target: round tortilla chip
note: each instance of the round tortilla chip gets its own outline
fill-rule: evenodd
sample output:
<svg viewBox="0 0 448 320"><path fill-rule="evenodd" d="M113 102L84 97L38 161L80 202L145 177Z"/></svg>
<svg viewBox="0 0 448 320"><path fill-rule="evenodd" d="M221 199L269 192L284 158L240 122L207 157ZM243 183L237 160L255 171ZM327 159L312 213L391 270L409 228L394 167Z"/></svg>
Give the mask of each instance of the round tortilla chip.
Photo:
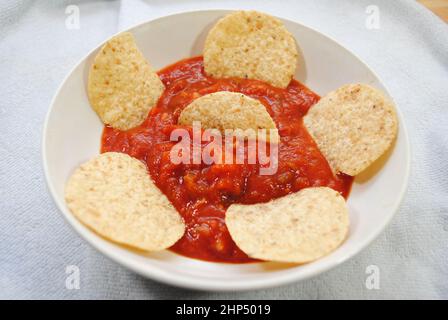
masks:
<svg viewBox="0 0 448 320"><path fill-rule="evenodd" d="M131 33L125 32L114 37L103 46L95 58L89 74L88 85L88 96L93 108L104 123L121 130L128 130L141 124L146 118L150 109L156 104L164 89L164 85L137 47L133 37Z"/></svg>
<svg viewBox="0 0 448 320"><path fill-rule="evenodd" d="M276 87L286 88L293 77L297 66L298 54L294 37L287 30L281 21L269 15L254 11L238 11L222 18L210 31L205 41L204 56L204 64L205 72L213 77L222 78L235 77L261 80L267 82Z"/></svg>
<svg viewBox="0 0 448 320"><path fill-rule="evenodd" d="M258 129L266 129L266 140L273 142L279 142L278 130L273 120L262 103L252 98L240 93L222 91L205 95L195 100L186 107L181 113L179 119L179 124L187 125L191 125L196 121L201 123L202 128L207 129L218 129L224 133L226 129L240 129L244 131L250 129L245 136L249 138L256 138L258 135Z"/></svg>
<svg viewBox="0 0 448 320"><path fill-rule="evenodd" d="M68 180L65 191L65 197L68 208L81 222L102 236L118 243L128 245L146 251L156 251L168 248L183 236L185 229L184 222L176 210L165 196L153 183L145 166L141 161L122 153L109 152L100 155L81 165Z"/></svg>
<svg viewBox="0 0 448 320"><path fill-rule="evenodd" d="M349 228L349 217L345 200L338 192L326 187L305 188L300 191L266 203L248 205L234 204L230 206L226 213L225 221L232 238L241 250L251 257L264 260L281 262L302 263L310 262L328 254L337 248L346 238Z"/></svg>
<svg viewBox="0 0 448 320"><path fill-rule="evenodd" d="M365 84L349 84L329 93L310 109L304 119L304 124L335 173L342 172L349 175L354 176L367 168L389 148L397 135L398 122L395 110L394 104L378 90Z"/></svg>

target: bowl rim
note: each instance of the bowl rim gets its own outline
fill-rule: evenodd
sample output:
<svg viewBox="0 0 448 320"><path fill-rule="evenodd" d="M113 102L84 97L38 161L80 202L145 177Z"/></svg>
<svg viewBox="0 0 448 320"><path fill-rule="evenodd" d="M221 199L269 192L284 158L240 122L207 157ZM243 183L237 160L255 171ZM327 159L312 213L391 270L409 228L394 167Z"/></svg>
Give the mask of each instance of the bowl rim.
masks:
<svg viewBox="0 0 448 320"><path fill-rule="evenodd" d="M398 211L408 188L411 162L411 147L407 130L402 112L396 103L396 111L400 125L400 132L403 136L405 151L406 163L404 163L404 181L392 207L390 215L379 224L374 232L369 236L360 241L358 246L351 247L341 259L330 261L326 264L317 264L314 268L272 276L266 279L261 278L241 280L231 280L199 279L183 274L174 274L159 267L151 265L145 265L122 256L119 252L105 249L89 236L90 230L82 229L80 224L75 223L75 218L69 213L63 200L58 197L53 183L49 175L46 144L48 131L48 124L56 99L64 85L76 68L86 60L91 54L112 37L123 32L130 31L152 22L167 18L174 18L179 15L209 12L213 12L225 14L237 10L245 10L224 8L222 9L206 9L179 11L149 19L135 24L109 37L90 50L77 61L62 80L53 96L48 110L45 117L41 142L42 162L46 182L51 195L59 211L67 222L76 232L81 237L93 248L111 260L129 269L138 274L156 281L179 287L198 290L224 292L263 289L285 285L310 278L325 272L349 260L362 251L379 236L389 224ZM342 45L335 39L313 28L296 21L272 15L282 20L296 24L313 32L317 33L350 53L374 75L385 89L385 93L393 100L382 79L356 54Z"/></svg>

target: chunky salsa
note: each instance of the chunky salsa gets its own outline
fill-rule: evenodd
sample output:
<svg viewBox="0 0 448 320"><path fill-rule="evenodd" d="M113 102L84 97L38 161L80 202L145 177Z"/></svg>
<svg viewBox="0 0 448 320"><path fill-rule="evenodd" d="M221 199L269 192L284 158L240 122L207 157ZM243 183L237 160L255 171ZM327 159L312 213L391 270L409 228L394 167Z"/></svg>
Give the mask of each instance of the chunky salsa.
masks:
<svg viewBox="0 0 448 320"><path fill-rule="evenodd" d="M187 227L184 235L170 250L189 257L212 261L240 263L254 261L239 249L232 240L226 227L224 219L226 210L232 203L254 203L265 202L311 186L328 186L340 192L343 196L347 198L353 178L342 174L334 176L326 160L322 155L303 125L302 118L311 106L319 100L319 96L294 79L286 89L275 88L261 81L245 79L217 79L207 76L204 71L202 57L195 57L178 62L160 71L159 75L166 88L158 103L151 111L143 124L128 131L122 131L106 126L102 138L102 152L124 152L145 162L152 178L184 218ZM183 164L174 164L170 158L170 151L178 141L170 141L170 135L173 130L180 127L177 123L180 111L199 96L220 91L239 92L261 101L277 125L281 139L278 150L278 168L274 175L261 175L259 169L260 164ZM202 148L209 142L201 142Z"/></svg>

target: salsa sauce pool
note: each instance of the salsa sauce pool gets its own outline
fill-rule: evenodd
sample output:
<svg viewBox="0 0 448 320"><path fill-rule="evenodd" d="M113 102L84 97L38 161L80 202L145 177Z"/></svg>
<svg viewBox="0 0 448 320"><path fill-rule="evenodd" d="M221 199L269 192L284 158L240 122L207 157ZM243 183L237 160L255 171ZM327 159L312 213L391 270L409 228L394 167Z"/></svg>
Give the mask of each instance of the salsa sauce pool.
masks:
<svg viewBox="0 0 448 320"><path fill-rule="evenodd" d="M319 96L294 79L286 89L275 88L261 81L245 79L217 79L207 76L204 71L202 56L180 61L162 70L158 73L166 88L158 103L150 112L144 123L137 127L127 131L122 131L106 126L102 138L101 152L124 152L145 162L153 180L182 215L186 224L186 233L170 250L186 256L211 261L241 263L254 261L239 249L231 238L224 221L226 209L233 203L245 203L250 204L268 201L308 187L325 186L335 189L347 198L353 179L346 175L333 175L330 167L303 125L302 118L311 106L319 100ZM170 151L177 141L170 141L170 134L176 128L191 129L177 124L180 113L187 105L200 96L219 91L238 92L259 100L264 105L276 124L281 138L278 150L278 168L274 175L260 175L260 164L182 164L173 164L170 158ZM208 143L203 141L202 148Z"/></svg>

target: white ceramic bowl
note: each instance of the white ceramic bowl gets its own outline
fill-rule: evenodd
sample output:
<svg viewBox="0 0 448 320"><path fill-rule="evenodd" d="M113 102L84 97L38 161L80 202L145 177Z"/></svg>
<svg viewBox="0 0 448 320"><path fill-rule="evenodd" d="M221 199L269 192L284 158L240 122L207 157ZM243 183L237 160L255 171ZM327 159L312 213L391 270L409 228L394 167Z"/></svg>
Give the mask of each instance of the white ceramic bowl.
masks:
<svg viewBox="0 0 448 320"><path fill-rule="evenodd" d="M231 264L213 263L187 258L168 251L145 255L134 252L101 238L77 221L67 207L64 200L64 186L68 177L77 166L99 153L100 141L103 125L89 104L86 91L88 70L99 47L91 52L75 66L56 93L46 119L43 137L43 164L50 191L63 215L79 234L103 254L126 267L144 276L177 286L207 290L226 291L257 289L281 285L311 277L340 264L362 250L384 229L397 210L407 185L409 169L409 143L402 115L398 109L399 133L395 146L368 171L355 179L348 202L350 212L351 228L348 238L341 247L326 257L305 265L270 263ZM318 93L322 95L344 84L357 82L370 84L388 93L372 70L353 54L333 40L296 22L284 20L286 27L295 37L301 50L300 60L296 78ZM201 54L206 34L213 24L229 11L214 10L182 13L164 17L141 24L129 30L133 33L140 49L155 68L159 69L181 59Z"/></svg>

